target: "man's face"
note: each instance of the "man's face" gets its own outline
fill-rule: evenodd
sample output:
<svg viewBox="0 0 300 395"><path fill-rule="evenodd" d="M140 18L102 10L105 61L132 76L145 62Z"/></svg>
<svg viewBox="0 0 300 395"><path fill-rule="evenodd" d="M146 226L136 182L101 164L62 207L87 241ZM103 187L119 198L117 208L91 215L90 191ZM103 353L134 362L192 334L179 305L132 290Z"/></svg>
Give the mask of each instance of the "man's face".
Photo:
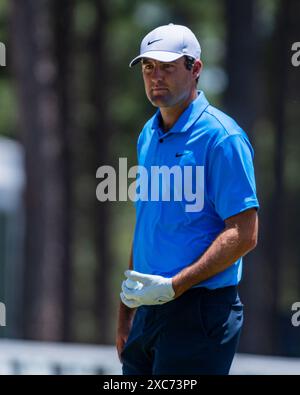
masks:
<svg viewBox="0 0 300 395"><path fill-rule="evenodd" d="M199 67L199 60L192 70L188 70L185 65L185 58L183 56L177 60L172 62L162 62L147 58L142 59L142 71L145 87L146 95L152 104L157 107L173 107L183 102L188 99L195 88L195 81L196 73L200 71L201 65Z"/></svg>

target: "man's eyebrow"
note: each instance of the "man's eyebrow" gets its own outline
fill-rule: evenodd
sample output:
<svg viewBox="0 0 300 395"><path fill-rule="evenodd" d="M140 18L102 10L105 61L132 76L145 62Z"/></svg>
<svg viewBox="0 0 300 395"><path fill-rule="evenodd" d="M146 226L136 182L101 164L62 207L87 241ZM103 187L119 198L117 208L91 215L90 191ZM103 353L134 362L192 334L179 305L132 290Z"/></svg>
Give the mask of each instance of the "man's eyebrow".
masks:
<svg viewBox="0 0 300 395"><path fill-rule="evenodd" d="M142 59L141 63L144 64L150 64L155 62L154 60L148 59ZM158 63L165 64L178 64L178 60L174 60L176 61L168 61L164 62L162 61L158 61Z"/></svg>
<svg viewBox="0 0 300 395"><path fill-rule="evenodd" d="M147 64L152 63L155 61L148 59L142 59L141 63L143 64Z"/></svg>

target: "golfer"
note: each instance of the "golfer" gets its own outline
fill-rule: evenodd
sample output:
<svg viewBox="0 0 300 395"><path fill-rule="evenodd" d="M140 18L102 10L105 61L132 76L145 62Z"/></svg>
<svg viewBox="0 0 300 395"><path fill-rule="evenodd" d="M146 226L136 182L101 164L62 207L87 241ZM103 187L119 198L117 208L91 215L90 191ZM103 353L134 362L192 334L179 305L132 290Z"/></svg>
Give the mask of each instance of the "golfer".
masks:
<svg viewBox="0 0 300 395"><path fill-rule="evenodd" d="M131 61L130 67L140 64L147 97L157 111L145 125L139 136L137 144L138 162L148 172L147 187L152 188L153 168L175 169L192 169L188 182L182 180L183 187L194 191L200 188L203 196L199 203L191 206L190 195L182 193L182 200L178 199L178 184L161 180L159 199L144 199L142 195L136 202L136 221L130 262L122 286L116 341L116 345L124 375L187 374L228 374L237 347L243 320L243 305L239 299L237 287L242 275L242 257L256 246L258 229L257 211L259 204L257 200L253 164L253 150L246 134L232 118L210 105L203 92L197 90L197 83L202 70L200 43L189 28L179 25L170 24L153 29L142 41L139 55ZM171 199L164 199L166 188L170 190Z"/></svg>

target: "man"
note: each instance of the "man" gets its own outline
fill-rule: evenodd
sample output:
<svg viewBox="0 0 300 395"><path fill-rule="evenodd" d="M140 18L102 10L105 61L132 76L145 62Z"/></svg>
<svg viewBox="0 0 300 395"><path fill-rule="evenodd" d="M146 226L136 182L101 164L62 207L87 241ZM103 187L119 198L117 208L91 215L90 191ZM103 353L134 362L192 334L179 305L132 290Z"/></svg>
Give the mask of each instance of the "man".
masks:
<svg viewBox="0 0 300 395"><path fill-rule="evenodd" d="M189 167L202 169L202 178L189 178L189 187L196 188L202 184L203 201L197 209L186 210L186 202L176 200L174 196L176 186L172 189L173 199L167 201L162 198L153 200L139 199L136 203L136 224L129 268L125 273L127 279L122 285L116 344L120 359L123 364L123 374L228 374L238 342L243 319L243 307L238 295L237 286L241 278L242 266L242 257L256 246L258 228L257 209L259 205L256 195L253 165L253 150L245 133L232 119L209 104L203 93L197 91L197 84L202 68L200 44L194 34L184 26L170 24L156 28L142 40L140 54L129 65L141 64L146 94L151 103L158 108L156 113L145 125L138 139L138 163L151 173L152 166L177 166L181 169Z"/></svg>

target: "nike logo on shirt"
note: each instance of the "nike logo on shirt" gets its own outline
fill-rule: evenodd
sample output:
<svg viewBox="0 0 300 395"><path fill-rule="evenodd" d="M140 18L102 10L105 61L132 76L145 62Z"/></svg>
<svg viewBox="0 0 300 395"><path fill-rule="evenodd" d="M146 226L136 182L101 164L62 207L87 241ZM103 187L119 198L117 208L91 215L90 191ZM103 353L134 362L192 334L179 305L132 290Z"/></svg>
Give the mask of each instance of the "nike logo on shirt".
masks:
<svg viewBox="0 0 300 395"><path fill-rule="evenodd" d="M177 152L175 155L175 157L180 157L186 155L192 154L192 151L186 150L182 151L184 152Z"/></svg>

